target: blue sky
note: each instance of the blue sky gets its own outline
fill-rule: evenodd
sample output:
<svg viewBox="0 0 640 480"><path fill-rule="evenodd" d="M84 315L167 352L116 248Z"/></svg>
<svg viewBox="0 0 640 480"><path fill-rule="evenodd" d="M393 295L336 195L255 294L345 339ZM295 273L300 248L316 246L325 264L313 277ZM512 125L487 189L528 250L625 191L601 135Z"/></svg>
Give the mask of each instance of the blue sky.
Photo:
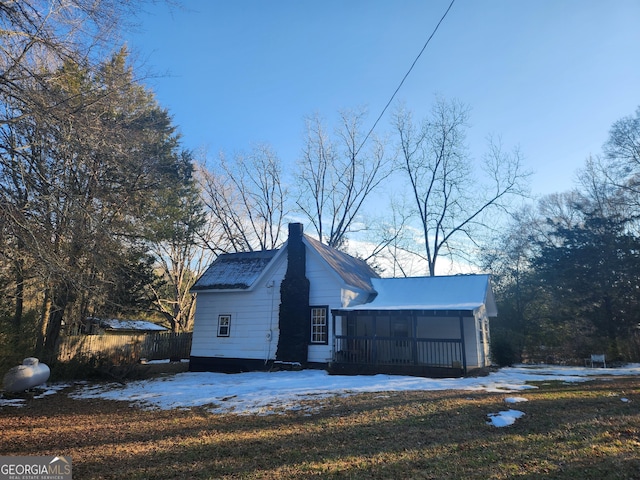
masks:
<svg viewBox="0 0 640 480"><path fill-rule="evenodd" d="M161 105L169 109L182 134L185 148L208 151L208 156L249 150L252 143L267 142L288 167L294 164L302 147L304 117L317 112L331 122L342 108L368 107L368 127L375 121L448 6L451 0L326 0L320 1L294 0L183 0L183 9L156 3L140 14L136 31L125 34L125 40L140 62L157 77L148 80ZM575 172L590 154L598 154L613 122L634 112L640 101L640 0L457 0L397 96L419 119L427 113L436 95L459 100L471 106L471 126L468 139L472 156L479 159L484 151L487 135L500 135L505 147L519 146L529 169L534 171L532 193L539 195L571 189ZM390 110L376 127L378 135L390 130Z"/></svg>

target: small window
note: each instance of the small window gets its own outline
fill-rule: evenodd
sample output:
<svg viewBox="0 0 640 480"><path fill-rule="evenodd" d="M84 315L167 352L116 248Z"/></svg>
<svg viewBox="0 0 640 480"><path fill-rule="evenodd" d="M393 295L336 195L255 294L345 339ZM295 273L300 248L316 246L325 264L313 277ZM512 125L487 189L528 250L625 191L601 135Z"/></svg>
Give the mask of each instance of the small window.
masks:
<svg viewBox="0 0 640 480"><path fill-rule="evenodd" d="M311 343L316 344L328 344L328 338L327 307L311 307Z"/></svg>
<svg viewBox="0 0 640 480"><path fill-rule="evenodd" d="M230 327L231 315L226 314L222 315L219 315L218 320L218 337L229 337L230 333Z"/></svg>

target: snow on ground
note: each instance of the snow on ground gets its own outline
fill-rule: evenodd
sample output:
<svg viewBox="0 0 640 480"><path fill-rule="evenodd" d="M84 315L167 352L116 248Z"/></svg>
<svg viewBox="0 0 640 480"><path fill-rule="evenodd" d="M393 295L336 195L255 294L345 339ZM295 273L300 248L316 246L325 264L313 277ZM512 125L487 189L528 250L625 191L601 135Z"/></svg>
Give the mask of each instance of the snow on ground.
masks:
<svg viewBox="0 0 640 480"><path fill-rule="evenodd" d="M174 409L202 406L214 413L267 414L288 410L301 409L302 401L367 392L385 392L415 390L462 390L512 393L536 388L526 382L545 381L583 382L595 377L618 375L640 375L640 364L635 364L622 368L594 369L590 368L542 366L523 366L504 368L483 377L436 379L417 377L388 375L358 376L328 375L326 371L316 370L266 372L252 372L233 374L188 372L146 380L130 382L123 386L115 383L83 384L72 394L73 398L94 398L129 401L145 408ZM0 398L0 406L21 405ZM55 384L48 389L59 389Z"/></svg>
<svg viewBox="0 0 640 480"><path fill-rule="evenodd" d="M493 413L488 414L489 419L488 423L496 427L504 427L512 425L519 418L524 417L524 412L516 410L510 409L510 410Z"/></svg>
<svg viewBox="0 0 640 480"><path fill-rule="evenodd" d="M521 397L508 397L504 399L505 402L511 404L523 402L527 402L528 400L527 398Z"/></svg>
<svg viewBox="0 0 640 480"><path fill-rule="evenodd" d="M70 386L70 384L57 383L49 385L45 384L34 388L31 392L34 396L30 397L35 400L43 398L57 393L63 389ZM25 405L25 400L22 396L16 395L9 398L4 398L2 394L0 394L0 407L5 406L15 406L19 407Z"/></svg>
<svg viewBox="0 0 640 480"><path fill-rule="evenodd" d="M509 410L496 413L488 413L489 420L487 423L497 427L504 427L512 425L519 418L525 415L525 413L517 410L509 409ZM508 404L527 402L527 398L515 396L516 397L508 397L504 398L504 402Z"/></svg>

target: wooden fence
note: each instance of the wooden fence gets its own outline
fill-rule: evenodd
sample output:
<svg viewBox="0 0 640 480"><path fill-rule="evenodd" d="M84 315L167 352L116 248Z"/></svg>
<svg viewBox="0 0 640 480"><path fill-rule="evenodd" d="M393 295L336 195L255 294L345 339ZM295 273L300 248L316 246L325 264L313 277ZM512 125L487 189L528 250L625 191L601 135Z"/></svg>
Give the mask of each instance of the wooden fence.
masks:
<svg viewBox="0 0 640 480"><path fill-rule="evenodd" d="M59 342L57 352L58 361L65 362L75 359L89 360L94 359L106 362L115 365L123 365L137 363L142 359L153 360L176 360L189 358L192 339L192 332L185 333L160 333L140 335L78 335L62 337Z"/></svg>

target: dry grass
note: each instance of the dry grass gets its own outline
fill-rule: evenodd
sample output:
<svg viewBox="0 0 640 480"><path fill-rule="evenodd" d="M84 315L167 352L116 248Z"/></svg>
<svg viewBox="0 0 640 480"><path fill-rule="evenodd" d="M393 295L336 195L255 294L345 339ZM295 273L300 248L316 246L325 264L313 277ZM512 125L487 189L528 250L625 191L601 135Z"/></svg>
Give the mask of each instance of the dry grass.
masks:
<svg viewBox="0 0 640 480"><path fill-rule="evenodd" d="M574 384L552 382L521 394L530 400L511 407L504 403L505 394L445 391L366 394L322 401L322 408L310 415L301 411L268 416L212 415L202 408L168 411L145 411L122 402L69 399L65 392L29 402L24 408L0 407L0 455L71 455L75 479L286 479L315 478L390 479L543 479L640 479L640 386L637 378L619 378ZM511 427L496 428L487 424L487 414L512 407L527 413Z"/></svg>

